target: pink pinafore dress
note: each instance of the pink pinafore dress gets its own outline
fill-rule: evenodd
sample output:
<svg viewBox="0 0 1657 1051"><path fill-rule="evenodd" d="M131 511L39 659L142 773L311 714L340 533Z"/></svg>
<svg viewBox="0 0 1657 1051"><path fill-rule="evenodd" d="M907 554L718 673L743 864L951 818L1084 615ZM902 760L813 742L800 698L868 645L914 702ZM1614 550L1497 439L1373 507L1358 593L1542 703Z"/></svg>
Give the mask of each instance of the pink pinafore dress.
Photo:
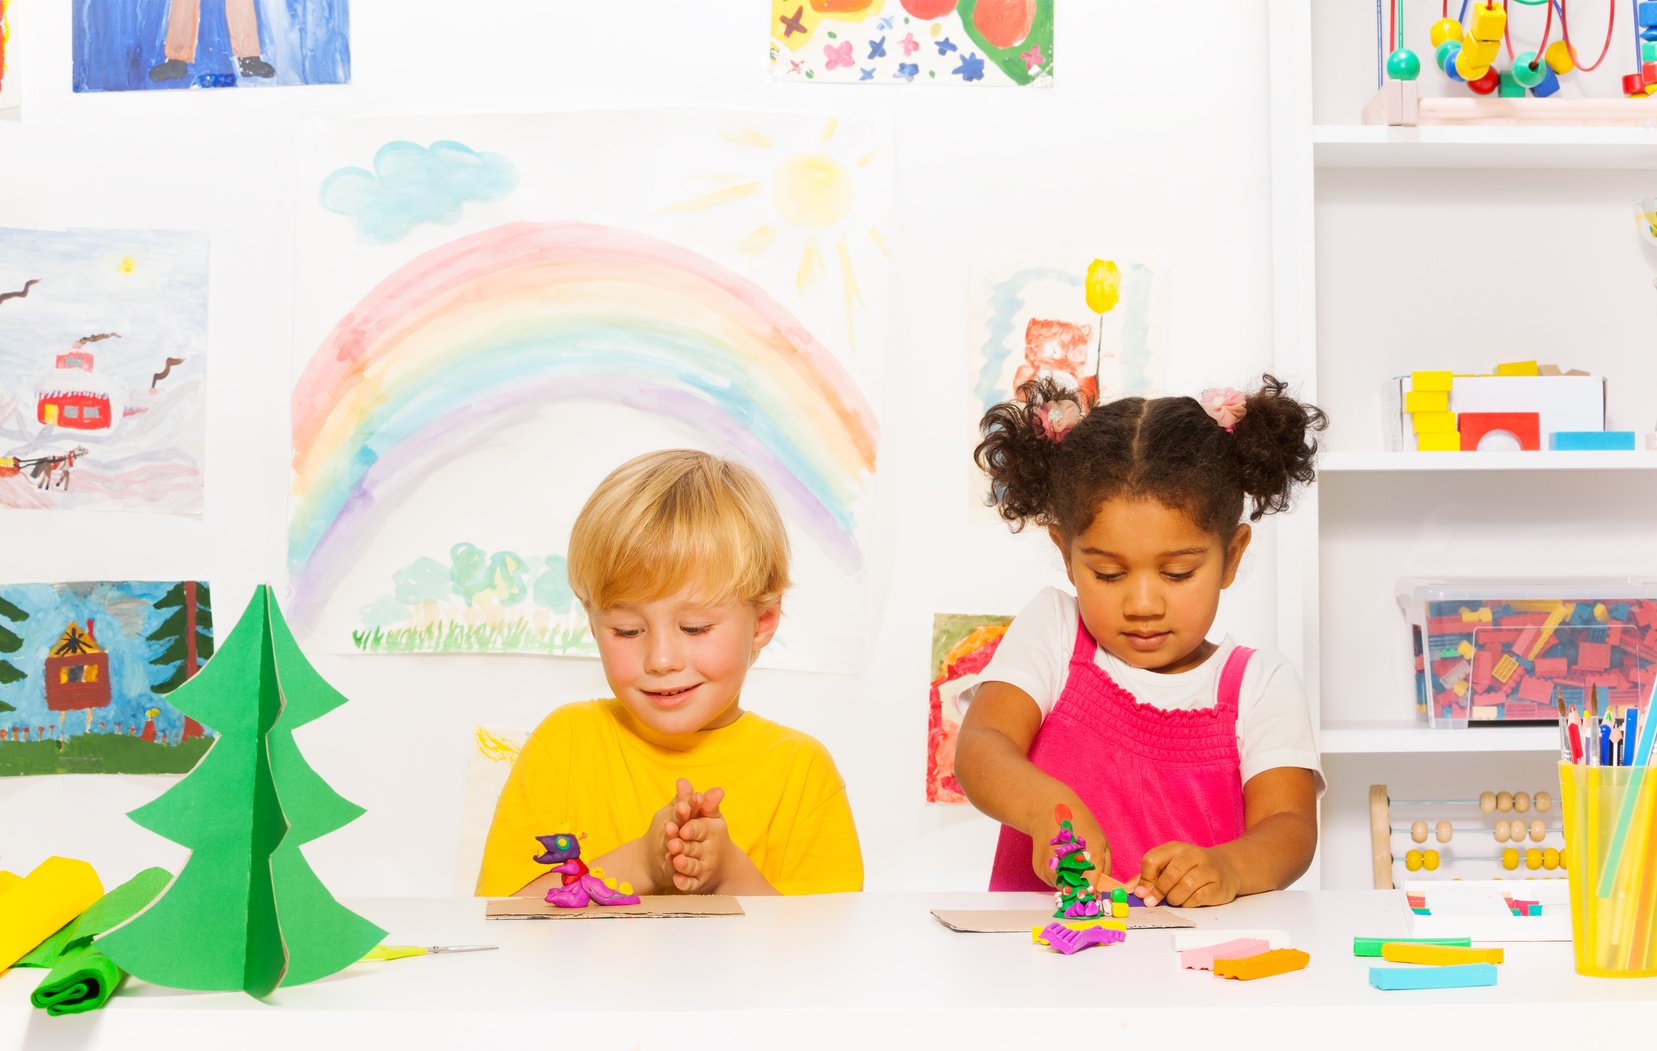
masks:
<svg viewBox="0 0 1657 1051"><path fill-rule="evenodd" d="M1244 832L1244 812L1236 727L1240 683L1252 650L1239 645L1230 653L1220 674L1215 707L1190 710L1165 710L1139 702L1095 663L1096 642L1078 617L1078 631L1065 685L1034 739L1028 758L1040 769L1071 787L1097 818L1110 840L1111 876L1124 884L1138 877L1144 852L1167 841L1183 841L1206 847L1233 840ZM993 891L1050 891L1033 870L1031 837L1003 825L988 888Z"/></svg>

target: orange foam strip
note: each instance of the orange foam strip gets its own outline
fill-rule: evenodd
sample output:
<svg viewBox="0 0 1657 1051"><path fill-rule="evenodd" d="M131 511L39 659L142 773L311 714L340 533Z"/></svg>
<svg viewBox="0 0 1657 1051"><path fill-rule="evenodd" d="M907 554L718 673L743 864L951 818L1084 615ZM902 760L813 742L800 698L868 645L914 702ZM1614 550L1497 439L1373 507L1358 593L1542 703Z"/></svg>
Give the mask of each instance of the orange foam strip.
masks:
<svg viewBox="0 0 1657 1051"><path fill-rule="evenodd" d="M1309 954L1297 949L1283 948L1240 959L1218 960L1213 961L1213 972L1216 977L1250 980L1277 975L1305 968L1309 962Z"/></svg>
<svg viewBox="0 0 1657 1051"><path fill-rule="evenodd" d="M1438 946L1433 945L1387 942L1381 948L1382 958L1390 962L1440 966L1478 963L1501 964L1504 959L1504 950L1500 948L1481 948Z"/></svg>

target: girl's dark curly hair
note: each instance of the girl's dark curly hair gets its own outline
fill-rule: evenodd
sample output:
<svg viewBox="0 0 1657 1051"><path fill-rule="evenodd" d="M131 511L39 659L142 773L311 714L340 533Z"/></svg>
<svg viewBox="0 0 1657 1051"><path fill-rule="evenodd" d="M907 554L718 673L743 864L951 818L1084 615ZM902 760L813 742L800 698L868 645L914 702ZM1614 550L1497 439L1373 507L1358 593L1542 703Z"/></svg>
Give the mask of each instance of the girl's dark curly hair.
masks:
<svg viewBox="0 0 1657 1051"><path fill-rule="evenodd" d="M1045 377L1019 387L1019 398L993 406L983 417L974 459L992 480L987 502L1017 531L1029 522L1054 527L1071 539L1086 530L1103 502L1117 498L1150 499L1186 513L1200 527L1225 541L1231 538L1249 500L1251 521L1289 508L1295 486L1313 481L1317 432L1328 426L1325 414L1315 406L1289 397L1285 383L1268 374L1246 398L1246 412L1229 433L1192 397L1121 398L1093 408L1082 403L1082 394ZM1087 415L1059 441L1051 438L1038 411L1051 402L1076 401Z"/></svg>

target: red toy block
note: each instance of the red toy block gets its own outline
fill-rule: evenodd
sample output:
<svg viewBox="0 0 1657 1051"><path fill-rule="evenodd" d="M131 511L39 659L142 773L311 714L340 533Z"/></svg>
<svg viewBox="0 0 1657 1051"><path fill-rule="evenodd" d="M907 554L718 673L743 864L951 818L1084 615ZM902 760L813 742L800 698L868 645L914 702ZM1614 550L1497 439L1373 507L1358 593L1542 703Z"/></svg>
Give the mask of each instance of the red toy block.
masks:
<svg viewBox="0 0 1657 1051"><path fill-rule="evenodd" d="M1462 451L1476 451L1483 439L1490 433L1504 431L1511 433L1519 442L1521 450L1540 451L1540 426L1538 413L1491 413L1465 412L1458 415L1458 425Z"/></svg>
<svg viewBox="0 0 1657 1051"><path fill-rule="evenodd" d="M1516 695L1519 699L1536 704L1548 704L1552 698L1553 689L1550 683L1540 678L1534 677L1526 677L1517 688Z"/></svg>
<svg viewBox="0 0 1657 1051"><path fill-rule="evenodd" d="M1577 667L1581 670L1588 671L1606 671L1610 666L1610 644L1583 641L1579 644L1578 651Z"/></svg>
<svg viewBox="0 0 1657 1051"><path fill-rule="evenodd" d="M1539 627L1545 624L1548 618L1548 614L1540 612L1516 612L1502 618L1499 624L1503 627Z"/></svg>
<svg viewBox="0 0 1657 1051"><path fill-rule="evenodd" d="M1633 610L1635 621L1643 627L1651 627L1657 623L1657 602L1640 602L1635 605Z"/></svg>
<svg viewBox="0 0 1657 1051"><path fill-rule="evenodd" d="M1482 649L1475 653L1473 661L1473 680L1477 683L1483 684L1491 682L1492 672L1499 655L1499 651Z"/></svg>
<svg viewBox="0 0 1657 1051"><path fill-rule="evenodd" d="M1555 678L1566 674L1568 661L1562 657L1537 658L1534 663L1536 676L1546 678Z"/></svg>

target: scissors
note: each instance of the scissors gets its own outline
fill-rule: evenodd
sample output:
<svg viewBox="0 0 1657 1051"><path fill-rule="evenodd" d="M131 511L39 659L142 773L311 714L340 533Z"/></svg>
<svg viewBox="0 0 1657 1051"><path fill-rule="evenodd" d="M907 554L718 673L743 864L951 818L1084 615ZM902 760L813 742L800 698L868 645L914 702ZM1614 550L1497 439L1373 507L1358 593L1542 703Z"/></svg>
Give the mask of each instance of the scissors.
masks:
<svg viewBox="0 0 1657 1051"><path fill-rule="evenodd" d="M363 960L392 960L421 955L456 953L496 950L499 946L493 945L412 946L398 945L379 945L364 955Z"/></svg>

